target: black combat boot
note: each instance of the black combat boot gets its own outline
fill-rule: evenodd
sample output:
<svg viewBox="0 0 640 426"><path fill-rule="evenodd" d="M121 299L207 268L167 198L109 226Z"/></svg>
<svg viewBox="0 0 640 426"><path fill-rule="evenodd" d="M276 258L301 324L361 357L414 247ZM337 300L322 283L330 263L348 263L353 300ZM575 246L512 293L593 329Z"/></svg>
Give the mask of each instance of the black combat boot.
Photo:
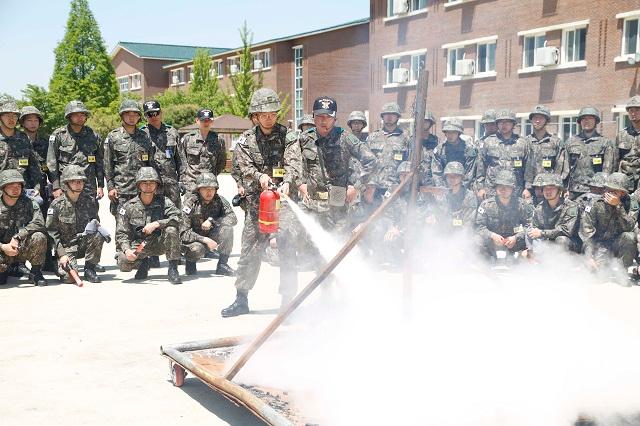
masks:
<svg viewBox="0 0 640 426"><path fill-rule="evenodd" d="M84 279L92 283L100 283L101 279L97 276L95 268L95 265L91 263L85 263L84 270Z"/></svg>
<svg viewBox="0 0 640 426"><path fill-rule="evenodd" d="M8 275L8 269L7 271L1 272L0 273L0 285L4 285L7 283Z"/></svg>
<svg viewBox="0 0 640 426"><path fill-rule="evenodd" d="M159 256L150 256L149 261L149 267L152 268L158 268L160 267L160 263Z"/></svg>
<svg viewBox="0 0 640 426"><path fill-rule="evenodd" d="M186 275L196 275L197 273L197 271L196 262L186 261L185 268Z"/></svg>
<svg viewBox="0 0 640 426"><path fill-rule="evenodd" d="M138 269L134 277L134 279L138 280L142 280L147 278L148 276L149 266L149 262L148 258L143 258L145 259L141 259Z"/></svg>
<svg viewBox="0 0 640 426"><path fill-rule="evenodd" d="M8 276L20 278L24 275L22 271L19 268L20 265L16 263L12 263L14 264L9 265L8 270L6 271Z"/></svg>
<svg viewBox="0 0 640 426"><path fill-rule="evenodd" d="M57 261L56 260L56 256L53 255L49 246L48 245L45 260L45 262L42 268L43 271L57 273L58 269Z"/></svg>
<svg viewBox="0 0 640 426"><path fill-rule="evenodd" d="M105 267L102 266L98 264L95 264L93 267L94 271L100 273L104 273L106 271Z"/></svg>
<svg viewBox="0 0 640 426"><path fill-rule="evenodd" d="M221 311L221 316L225 318L237 316L247 314L249 313L248 298L248 291L238 289L236 298L234 302L229 306Z"/></svg>
<svg viewBox="0 0 640 426"><path fill-rule="evenodd" d="M216 275L233 276L235 276L235 271L227 264L229 256L227 255L220 255L219 261L218 262L216 272L215 270Z"/></svg>
<svg viewBox="0 0 640 426"><path fill-rule="evenodd" d="M176 260L170 260L169 262L168 273L168 277L169 281L173 284L181 284L182 282L178 270L178 263L180 263Z"/></svg>
<svg viewBox="0 0 640 426"><path fill-rule="evenodd" d="M32 266L30 273L31 277L31 281L32 283L37 285L38 286L46 286L49 284L48 283L42 274L41 266Z"/></svg>

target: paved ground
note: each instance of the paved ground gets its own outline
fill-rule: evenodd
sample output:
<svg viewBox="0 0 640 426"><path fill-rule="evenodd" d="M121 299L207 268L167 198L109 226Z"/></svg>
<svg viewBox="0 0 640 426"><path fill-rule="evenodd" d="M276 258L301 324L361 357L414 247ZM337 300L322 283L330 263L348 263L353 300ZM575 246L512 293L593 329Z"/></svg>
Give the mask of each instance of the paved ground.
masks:
<svg viewBox="0 0 640 426"><path fill-rule="evenodd" d="M182 425L213 424L250 425L262 423L212 391L197 379L189 378L183 388L174 388L168 378L168 361L160 355L159 346L166 344L258 332L272 319L279 304L277 292L278 271L265 263L258 283L249 300L254 314L223 320L218 312L235 298L234 279L211 275L218 260L206 260L197 264L203 273L196 280L185 276L183 285L172 285L166 281L166 261L162 258L162 269L152 269L149 282L140 283L132 280L134 273L121 273L115 268L113 242L105 246L101 264L108 268L101 284L86 283L84 288L62 283L49 274L49 287L38 288L22 280L13 279L0 289L0 362L0 424L7 425L70 425L163 424ZM235 269L239 253L243 214L238 208L239 224L236 228L234 251L230 263ZM236 187L229 175L221 177L222 193L230 200ZM113 218L108 214L107 203L104 199L101 206L102 222L114 230Z"/></svg>

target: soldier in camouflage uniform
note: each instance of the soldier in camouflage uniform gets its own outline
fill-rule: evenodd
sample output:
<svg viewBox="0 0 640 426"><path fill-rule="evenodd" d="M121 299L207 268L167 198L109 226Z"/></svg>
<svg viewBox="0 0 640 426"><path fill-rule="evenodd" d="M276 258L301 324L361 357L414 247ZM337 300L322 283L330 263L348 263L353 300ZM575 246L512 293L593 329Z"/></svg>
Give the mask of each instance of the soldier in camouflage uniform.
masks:
<svg viewBox="0 0 640 426"><path fill-rule="evenodd" d="M533 191L531 194L531 198L527 199L533 206L537 206L541 202L544 200L542 180L543 174L538 174L534 179L531 186Z"/></svg>
<svg viewBox="0 0 640 426"><path fill-rule="evenodd" d="M602 196L605 190L605 186L606 180L609 175L605 173L598 172L590 179L589 184L589 192L583 194L576 198L575 200L579 208L581 218L585 211L585 210L589 209L590 210L593 205L594 201Z"/></svg>
<svg viewBox="0 0 640 426"><path fill-rule="evenodd" d="M181 168L180 173L181 183L186 191L192 191L195 187L195 181L198 175L205 172L213 173L216 176L223 171L226 163L226 149L223 140L219 139L217 133L210 129L213 123L214 113L208 109L202 109L197 112L196 122L199 126L199 129L191 132L184 136L179 147Z"/></svg>
<svg viewBox="0 0 640 426"><path fill-rule="evenodd" d="M117 263L121 271L128 272L134 269L138 269L134 278L138 280L147 279L149 267L148 256L158 256L165 253L169 262L168 273L169 282L180 285L181 281L177 268L181 254L179 230L181 219L180 210L166 197L156 195L155 192L161 182L157 172L151 167L141 167L136 174L135 181L139 194L120 206L116 218L116 237Z"/></svg>
<svg viewBox="0 0 640 426"><path fill-rule="evenodd" d="M544 173L553 173L559 175L563 183L566 179L569 172L569 166L568 157L562 146L562 142L558 137L547 132L546 128L551 116L549 108L543 105L537 105L529 115L529 119L532 124L533 132L526 137L528 143L530 147L530 151L525 172L525 186L530 192L534 178L538 175Z"/></svg>
<svg viewBox="0 0 640 426"><path fill-rule="evenodd" d="M491 257L495 257L496 251L503 250L514 253L526 250L526 229L530 227L533 214L533 207L515 194L517 186L515 173L510 170L499 170L495 177L496 195L483 201L478 208L476 218L476 230L483 252Z"/></svg>
<svg viewBox="0 0 640 426"><path fill-rule="evenodd" d="M217 179L212 173L204 172L196 178L196 189L185 197L180 230L182 247L186 260L186 275L197 275L196 261L205 256L207 251L219 250L219 259L216 271L218 275L234 276L236 272L227 264L233 245L233 228L237 223L237 218L229 202L217 193L219 187Z"/></svg>
<svg viewBox="0 0 640 426"><path fill-rule="evenodd" d="M484 142L487 138L496 134L498 129L495 118L496 111L492 109L487 109L483 114L481 118L480 123L482 127L482 136L477 138L475 142L476 149L480 149L484 146Z"/></svg>
<svg viewBox="0 0 640 426"><path fill-rule="evenodd" d="M581 127L581 133L570 138L566 145L565 149L569 158L569 164L570 168L567 188L570 192L572 200L588 191L588 182L598 172L611 173L616 170L617 158L617 150L613 142L599 134L596 129L597 124L601 121L599 110L593 107L586 107L581 109L578 118L578 123Z"/></svg>
<svg viewBox="0 0 640 426"><path fill-rule="evenodd" d="M178 171L180 170L180 157L178 153L178 146L180 141L180 137L177 130L173 127L162 122L162 110L159 102L154 100L143 103L143 111L148 124L140 128L148 135L154 147L153 163L161 178L162 184L158 190L158 195L166 195L179 209L181 204L180 192L178 183L179 179Z"/></svg>
<svg viewBox="0 0 640 426"><path fill-rule="evenodd" d="M423 121L423 138L421 142L423 149L423 158L427 157L426 153L430 153L438 146L439 142L438 138L433 133L434 126L436 121L434 114L430 111L427 110L425 113L425 118Z"/></svg>
<svg viewBox="0 0 640 426"><path fill-rule="evenodd" d="M367 122L365 114L361 111L355 110L350 113L347 120L347 126L351 129L351 133L358 138L361 142L366 142L367 134L363 132L363 129L367 127ZM313 118L311 115L311 119L313 123Z"/></svg>
<svg viewBox="0 0 640 426"><path fill-rule="evenodd" d="M11 264L29 261L32 265L30 277L31 282L39 286L46 286L47 282L43 277L41 268L44 262L47 243L46 231L42 214L37 203L22 193L25 182L22 176L17 170L10 169L0 172L0 189L2 193L0 207L0 284L6 284L7 278L7 270Z"/></svg>
<svg viewBox="0 0 640 426"><path fill-rule="evenodd" d="M136 181L136 173L142 167L154 166L155 148L147 133L137 128L142 114L136 101L128 99L121 102L119 113L122 120L122 126L109 133L104 142L104 169L107 182L108 194L110 201L110 211L116 217L120 206L137 196L138 191Z"/></svg>
<svg viewBox="0 0 640 426"><path fill-rule="evenodd" d="M259 123L244 138L239 140L233 154L233 161L237 166L244 186L246 207L245 219L242 237L242 245L235 285L237 293L235 301L221 312L222 317L230 317L249 313L248 294L256 283L265 249L269 242L271 235L259 233L258 214L260 192L275 184L282 184L281 191L288 194L290 186L294 185L301 173L300 149L296 141L296 132L288 132L286 127L276 122L281 105L277 94L273 89L263 88L253 93L251 100L251 106ZM278 251L286 250L286 242L278 241ZM282 217L286 210L283 203L280 224L286 224ZM281 269L281 292L285 291L282 287L282 276L284 265Z"/></svg>
<svg viewBox="0 0 640 426"><path fill-rule="evenodd" d="M436 147L433 152L433 157L431 165L431 171L435 186L445 186L443 173L446 165L452 162L457 162L463 165L465 170L464 179L464 185L468 188L473 180L475 172L475 163L477 155L477 150L472 146L464 141L460 137L463 132L463 125L461 120L457 119L450 119L445 122L443 128L445 135L445 140Z"/></svg>
<svg viewBox="0 0 640 426"><path fill-rule="evenodd" d="M550 241L558 244L568 250L579 251L580 245L577 236L577 231L579 215L579 209L577 203L565 198L563 193L564 189L561 177L557 174L547 173L539 174L543 189L544 199L535 209L531 228L527 232L528 237L533 240Z"/></svg>
<svg viewBox="0 0 640 426"><path fill-rule="evenodd" d="M304 132L311 128L315 126L315 124L313 120L313 116L310 114L304 114L299 124L298 125L298 129L300 133Z"/></svg>
<svg viewBox="0 0 640 426"><path fill-rule="evenodd" d="M605 191L602 197L596 198L590 208L585 210L580 222L579 235L583 243L585 253L588 259L589 265L593 270L599 270L611 256L619 258L625 267L631 266L637 254L636 235L634 229L637 225L638 215L638 201L628 196L628 177L622 173L616 172L607 177L605 185Z"/></svg>
<svg viewBox="0 0 640 426"><path fill-rule="evenodd" d="M630 188L634 189L638 187L638 183L640 179L640 96L634 96L628 102L626 106L631 125L619 132L616 138L620 162L619 167L619 171L625 173L630 179Z"/></svg>
<svg viewBox="0 0 640 426"><path fill-rule="evenodd" d="M514 196L519 197L523 194L527 199L530 195L529 191L525 189L525 171L530 150L528 141L513 132L513 128L517 122L515 113L509 110L504 109L498 111L495 116L499 132L486 138L477 158L476 181L478 189L477 194L480 199L491 196L495 194L495 178L500 170L508 170L513 172L516 177L516 182Z"/></svg>
<svg viewBox="0 0 640 426"><path fill-rule="evenodd" d="M65 167L60 178L60 182L65 192L63 196L55 198L47 212L46 225L49 235L53 240L60 267L57 272L63 282L74 282L67 270L69 268L78 270L77 259L85 257L84 278L90 282L95 283L102 282L96 273L95 267L100 261L104 239L99 232L88 234L85 230L86 226L93 220L98 220L98 210L93 198L82 191L86 177L81 166L71 164Z"/></svg>
<svg viewBox="0 0 640 426"><path fill-rule="evenodd" d="M457 161L451 161L446 164L443 171L444 179L448 190L438 194L434 194L431 202L432 206L431 210L438 230L448 235L452 232L458 231L464 229L469 229L474 226L477 206L477 198L473 192L464 186L464 180L467 175L467 171L463 165Z"/></svg>

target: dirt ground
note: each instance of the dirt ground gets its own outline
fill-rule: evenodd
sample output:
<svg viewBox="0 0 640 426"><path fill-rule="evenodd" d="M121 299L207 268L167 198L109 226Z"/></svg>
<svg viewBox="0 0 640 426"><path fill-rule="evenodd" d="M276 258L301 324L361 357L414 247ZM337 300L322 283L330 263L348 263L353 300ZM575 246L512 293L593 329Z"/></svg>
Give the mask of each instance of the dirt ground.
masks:
<svg viewBox="0 0 640 426"><path fill-rule="evenodd" d="M37 288L22 279L11 278L7 285L0 287L0 402L0 423L4 425L29 425L33 424L64 425L168 424L175 425L254 425L262 424L243 409L234 405L190 375L182 388L175 388L169 380L168 360L160 355L160 345L227 336L257 333L274 317L280 300L277 294L278 270L265 263L255 289L250 295L251 315L222 319L219 311L234 300L234 278L213 276L217 260L203 260L197 264L201 274L196 278L183 276L183 285L171 285L166 279L167 261L161 256L161 269L151 269L149 281L141 283L132 280L134 273L120 273L115 266L113 241L104 247L101 264L108 269L102 276L104 282L97 284L86 283L84 288L61 283L52 275L48 275L49 287ZM239 254L244 213L237 209L239 223L235 231L235 244L230 264L235 268ZM230 200L235 193L235 184L229 175L220 177L222 194ZM108 201L101 201L101 219L110 229L114 229L114 220L108 212ZM178 268L184 274L184 265Z"/></svg>

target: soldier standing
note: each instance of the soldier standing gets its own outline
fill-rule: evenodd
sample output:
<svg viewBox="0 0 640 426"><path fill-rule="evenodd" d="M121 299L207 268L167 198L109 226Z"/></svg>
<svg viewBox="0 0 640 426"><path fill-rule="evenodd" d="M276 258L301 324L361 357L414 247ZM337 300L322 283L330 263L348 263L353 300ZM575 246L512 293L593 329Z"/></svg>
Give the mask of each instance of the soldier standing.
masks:
<svg viewBox="0 0 640 426"><path fill-rule="evenodd" d="M616 138L620 162L619 171L625 173L630 179L631 188L637 188L640 177L640 96L634 96L628 102L626 106L631 125L619 132Z"/></svg>
<svg viewBox="0 0 640 426"><path fill-rule="evenodd" d="M151 167L141 167L136 174L135 182L139 195L131 199L119 207L116 219L116 239L117 261L120 271L127 272L137 269L134 279L140 280L147 279L149 267L148 256L158 256L165 253L169 262L168 273L169 282L180 285L181 281L177 268L181 254L180 249L179 225L181 218L180 211L167 197L156 195L156 191L161 182L156 170Z"/></svg>
<svg viewBox="0 0 640 426"><path fill-rule="evenodd" d="M314 117L310 114L304 114L299 124L298 125L298 130L302 133L315 126L313 118Z"/></svg>
<svg viewBox="0 0 640 426"><path fill-rule="evenodd" d="M57 272L63 282L71 283L73 280L68 272L69 268L78 270L77 259L85 257L84 278L90 282L95 283L102 282L96 273L95 267L100 260L104 239L101 234L97 232L89 234L85 232L86 227L90 222L98 219L98 210L93 198L83 191L84 184L86 177L81 166L71 164L66 167L60 176L60 182L64 190L64 195L57 198L53 201L47 213L46 225L49 235L53 240L60 267Z"/></svg>
<svg viewBox="0 0 640 426"><path fill-rule="evenodd" d="M566 151L569 158L569 172L567 188L570 192L571 198L574 199L588 191L588 183L595 173L601 172L610 174L615 171L617 160L617 151L613 142L599 134L596 129L597 124L601 121L600 111L593 107L585 107L580 110L578 117L578 123L582 129L580 133L570 138L566 145Z"/></svg>
<svg viewBox="0 0 640 426"><path fill-rule="evenodd" d="M7 270L13 263L22 263L29 261L31 265L30 281L39 286L46 286L47 282L42 274L42 266L44 262L47 243L46 233L43 216L37 203L23 194L25 180L17 170L9 169L0 172L0 189L2 193L0 207L0 284L6 284L7 278Z"/></svg>
<svg viewBox="0 0 640 426"><path fill-rule="evenodd" d="M464 185L468 188L473 180L475 172L475 163L477 155L477 151L474 147L462 140L460 136L463 134L463 125L461 121L457 119L450 119L445 122L443 128L445 135L445 140L434 149L431 168L435 186L444 186L443 177L444 170L449 163L453 162L457 162L463 165L465 171L464 176Z"/></svg>
<svg viewBox="0 0 640 426"><path fill-rule="evenodd" d="M219 259L216 271L217 275L235 276L235 272L227 263L233 247L233 228L237 223L237 218L229 202L217 193L219 187L217 179L212 173L205 172L198 176L195 183L196 187L194 191L185 196L180 232L182 245L186 260L186 275L197 275L196 261L205 256L206 252L215 250L219 251Z"/></svg>
<svg viewBox="0 0 640 426"><path fill-rule="evenodd" d="M160 175L162 182L157 194L166 196L179 208L181 204L180 192L178 183L179 179L178 172L181 166L178 148L180 138L177 130L173 127L162 122L162 110L159 102L154 100L143 103L143 111L148 124L140 129L147 134L154 146L153 164Z"/></svg>
<svg viewBox="0 0 640 426"><path fill-rule="evenodd" d="M191 132L184 136L179 147L180 151L180 179L185 191L190 192L194 190L196 177L204 172L212 173L216 176L223 171L226 163L226 149L223 142L218 137L217 133L210 129L213 124L214 113L209 109L202 109L197 112L196 122L200 129Z"/></svg>
<svg viewBox="0 0 640 426"><path fill-rule="evenodd" d="M365 142L367 138L367 134L362 131L367 126L367 122L364 112L355 110L350 113L347 120L347 125L351 130L352 134L357 137L360 141ZM310 115L311 120L313 124L313 116ZM316 124L314 124L310 127L312 127Z"/></svg>
<svg viewBox="0 0 640 426"><path fill-rule="evenodd" d="M480 122L482 129L482 136L476 139L475 145L478 150L484 146L484 141L489 137L496 134L498 129L495 118L496 113L494 109L487 109L483 114L481 118Z"/></svg>

